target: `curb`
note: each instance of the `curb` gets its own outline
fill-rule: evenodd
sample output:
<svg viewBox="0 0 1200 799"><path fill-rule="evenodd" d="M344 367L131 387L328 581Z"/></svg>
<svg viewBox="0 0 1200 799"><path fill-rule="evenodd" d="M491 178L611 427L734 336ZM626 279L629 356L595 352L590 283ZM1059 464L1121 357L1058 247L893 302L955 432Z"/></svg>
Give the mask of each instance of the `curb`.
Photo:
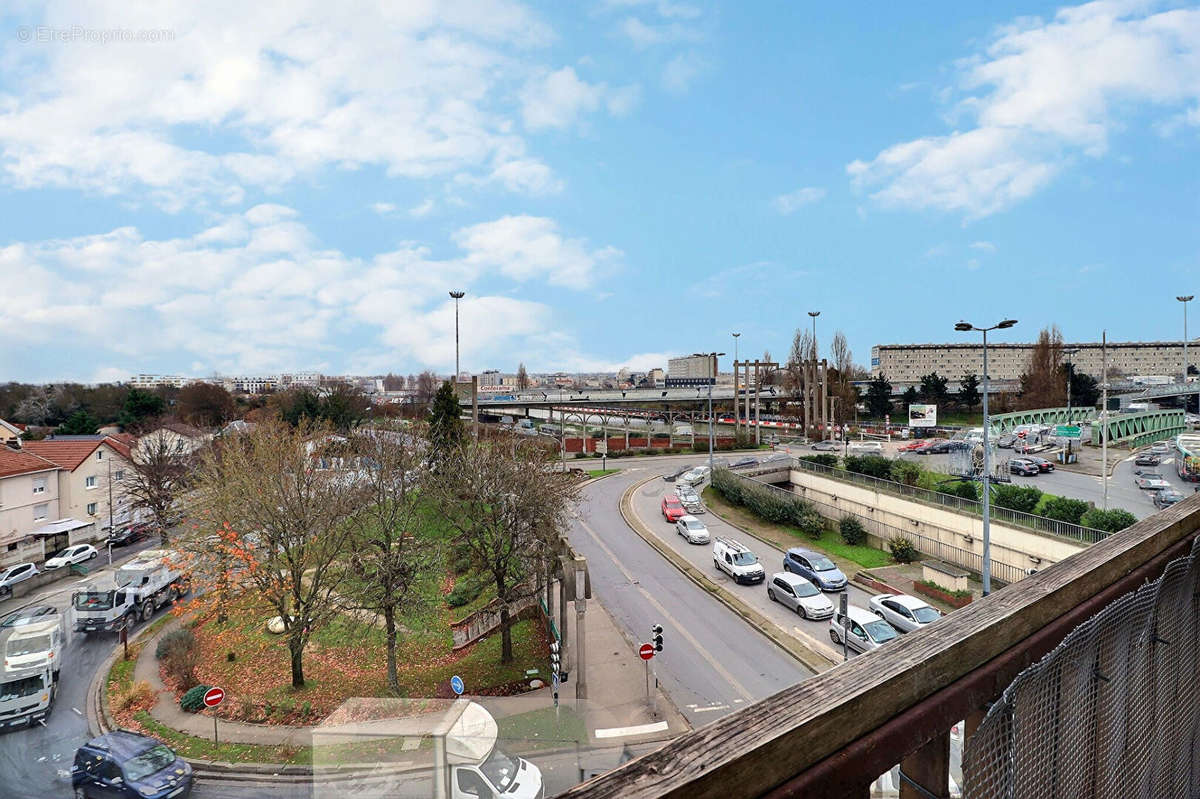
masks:
<svg viewBox="0 0 1200 799"><path fill-rule="evenodd" d="M788 633L730 592L712 582L697 568L685 560L663 543L659 537L649 530L633 510L631 497L634 492L647 483L662 478L656 475L631 485L623 494L620 503L620 512L627 525L687 577L722 603L806 667L817 673L827 670L842 661L834 661L819 650L804 645L793 635Z"/></svg>

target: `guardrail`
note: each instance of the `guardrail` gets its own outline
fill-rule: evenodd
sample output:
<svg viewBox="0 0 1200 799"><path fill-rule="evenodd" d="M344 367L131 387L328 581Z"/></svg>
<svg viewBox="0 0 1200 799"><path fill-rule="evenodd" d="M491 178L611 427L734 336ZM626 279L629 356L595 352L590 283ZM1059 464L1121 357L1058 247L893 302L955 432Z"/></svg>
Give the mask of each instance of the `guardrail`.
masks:
<svg viewBox="0 0 1200 799"><path fill-rule="evenodd" d="M972 500L923 488L825 466L809 461L794 459L797 468L837 480L862 486L880 492L896 495L974 516L982 516L982 503ZM1089 544L1093 544L1109 536L1109 532L1002 507L991 504L990 509L990 519L1008 523L1034 531L1067 538Z"/></svg>

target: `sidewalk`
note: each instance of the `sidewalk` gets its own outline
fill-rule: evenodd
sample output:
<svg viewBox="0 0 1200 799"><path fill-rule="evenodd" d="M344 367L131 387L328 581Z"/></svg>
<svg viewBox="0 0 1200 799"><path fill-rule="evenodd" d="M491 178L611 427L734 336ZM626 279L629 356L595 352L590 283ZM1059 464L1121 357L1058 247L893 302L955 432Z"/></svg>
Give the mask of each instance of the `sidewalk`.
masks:
<svg viewBox="0 0 1200 799"><path fill-rule="evenodd" d="M653 712L646 699L644 666L632 643L626 640L606 610L595 600L590 600L586 610L587 700L575 700L573 682L564 683L560 689L560 705L574 707L584 716L590 743L605 745L672 738L690 729L686 721L661 691L656 691L657 712ZM148 682L159 699L149 712L156 721L188 735L211 740L213 732L212 717L204 713L190 713L181 709L173 693L163 685L154 651L160 637L180 626L180 620L165 625L144 643L135 666L133 680ZM274 746L303 747L311 744L313 728L281 725L267 725L221 720L217 724L221 742ZM518 712L553 706L549 687L506 699L506 706Z"/></svg>

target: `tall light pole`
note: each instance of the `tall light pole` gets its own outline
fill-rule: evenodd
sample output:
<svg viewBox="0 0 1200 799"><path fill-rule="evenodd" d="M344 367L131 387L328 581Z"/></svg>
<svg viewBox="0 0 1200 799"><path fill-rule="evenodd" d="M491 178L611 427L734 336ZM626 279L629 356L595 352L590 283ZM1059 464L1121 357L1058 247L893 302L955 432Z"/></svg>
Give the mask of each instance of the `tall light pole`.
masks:
<svg viewBox="0 0 1200 799"><path fill-rule="evenodd" d="M1103 510L1108 511L1108 480L1109 476L1107 466L1108 460L1107 455L1108 387L1107 366L1106 329L1102 333L1102 407L1100 416L1101 424L1102 470L1103 498Z"/></svg>
<svg viewBox="0 0 1200 799"><path fill-rule="evenodd" d="M1184 314L1183 358L1183 382L1186 386L1188 376L1187 342L1188 340L1187 325L1187 303L1193 299L1195 295L1188 295L1186 296L1178 296L1175 298L1183 304ZM1185 406L1186 404L1186 396L1185 398Z"/></svg>
<svg viewBox="0 0 1200 799"><path fill-rule="evenodd" d="M1078 348L1063 349L1063 353L1067 358L1067 409L1068 411L1066 423L1071 424L1070 412L1072 405L1072 380L1073 374L1072 367L1071 356L1079 352Z"/></svg>
<svg viewBox="0 0 1200 799"><path fill-rule="evenodd" d="M818 351L816 332L816 318L820 315L821 311L809 311L808 315L812 318L812 366L811 373L814 385L810 387L806 385L806 397L811 397L813 402L806 402L806 419L809 428L815 427L815 419L816 393L818 361ZM825 431L821 430L818 440L824 440Z"/></svg>
<svg viewBox="0 0 1200 799"><path fill-rule="evenodd" d="M459 354L459 300L465 296L465 292L451 290L448 295L455 300L455 331L456 361L454 377L452 383L457 384L459 380L460 369Z"/></svg>
<svg viewBox="0 0 1200 799"><path fill-rule="evenodd" d="M983 478L983 507L982 511L983 539L982 567L981 572L984 597L991 593L990 524L990 501L991 461L989 444L988 377L987 352L987 333L992 330L1012 328L1018 320L1006 319L990 327L981 328L964 321L957 322L954 329L961 332L974 331L983 333L983 449L984 453Z"/></svg>
<svg viewBox="0 0 1200 799"><path fill-rule="evenodd" d="M738 340L741 334L740 332L732 332L731 334L734 340L735 348L735 363L738 359ZM736 388L736 374L735 376L735 390Z"/></svg>
<svg viewBox="0 0 1200 799"><path fill-rule="evenodd" d="M708 383L708 415L709 437L709 478L711 482L714 461L713 455L715 436L715 428L713 415L712 398L712 387L716 380L717 368L717 358L726 354L722 352L713 352L708 354L712 361L712 376ZM737 405L737 393L735 388L734 398L735 416Z"/></svg>

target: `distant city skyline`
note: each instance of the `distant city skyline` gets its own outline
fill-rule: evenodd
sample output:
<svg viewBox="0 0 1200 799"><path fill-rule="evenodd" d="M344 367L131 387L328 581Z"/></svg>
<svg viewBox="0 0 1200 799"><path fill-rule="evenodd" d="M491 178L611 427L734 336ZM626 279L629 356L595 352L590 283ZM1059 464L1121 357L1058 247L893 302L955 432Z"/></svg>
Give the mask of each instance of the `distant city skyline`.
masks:
<svg viewBox="0 0 1200 799"><path fill-rule="evenodd" d="M280 14L256 7L234 21L219 7L121 5L119 13L69 0L63 5L19 4L0 15L0 91L0 277L0 379L112 381L141 371L243 374L280 372L294 364L334 374L450 372L455 360L453 290L461 290L462 368L581 372L664 366L672 355L731 349L734 330L742 357L786 359L793 331L815 310L822 351L839 328L862 365L876 343L954 341L956 320L1021 319L996 341L1031 341L1045 325L1057 324L1069 340L1164 340L1183 335L1179 295L1196 294L1200 263L1197 193L1200 9L1166 4L931 4L859 7L599 0L586 6L512 0L475 4L468 15L447 1L410 16L367 4L351 15L320 4ZM22 41L17 32L76 18L101 28L170 30L151 42Z"/></svg>

